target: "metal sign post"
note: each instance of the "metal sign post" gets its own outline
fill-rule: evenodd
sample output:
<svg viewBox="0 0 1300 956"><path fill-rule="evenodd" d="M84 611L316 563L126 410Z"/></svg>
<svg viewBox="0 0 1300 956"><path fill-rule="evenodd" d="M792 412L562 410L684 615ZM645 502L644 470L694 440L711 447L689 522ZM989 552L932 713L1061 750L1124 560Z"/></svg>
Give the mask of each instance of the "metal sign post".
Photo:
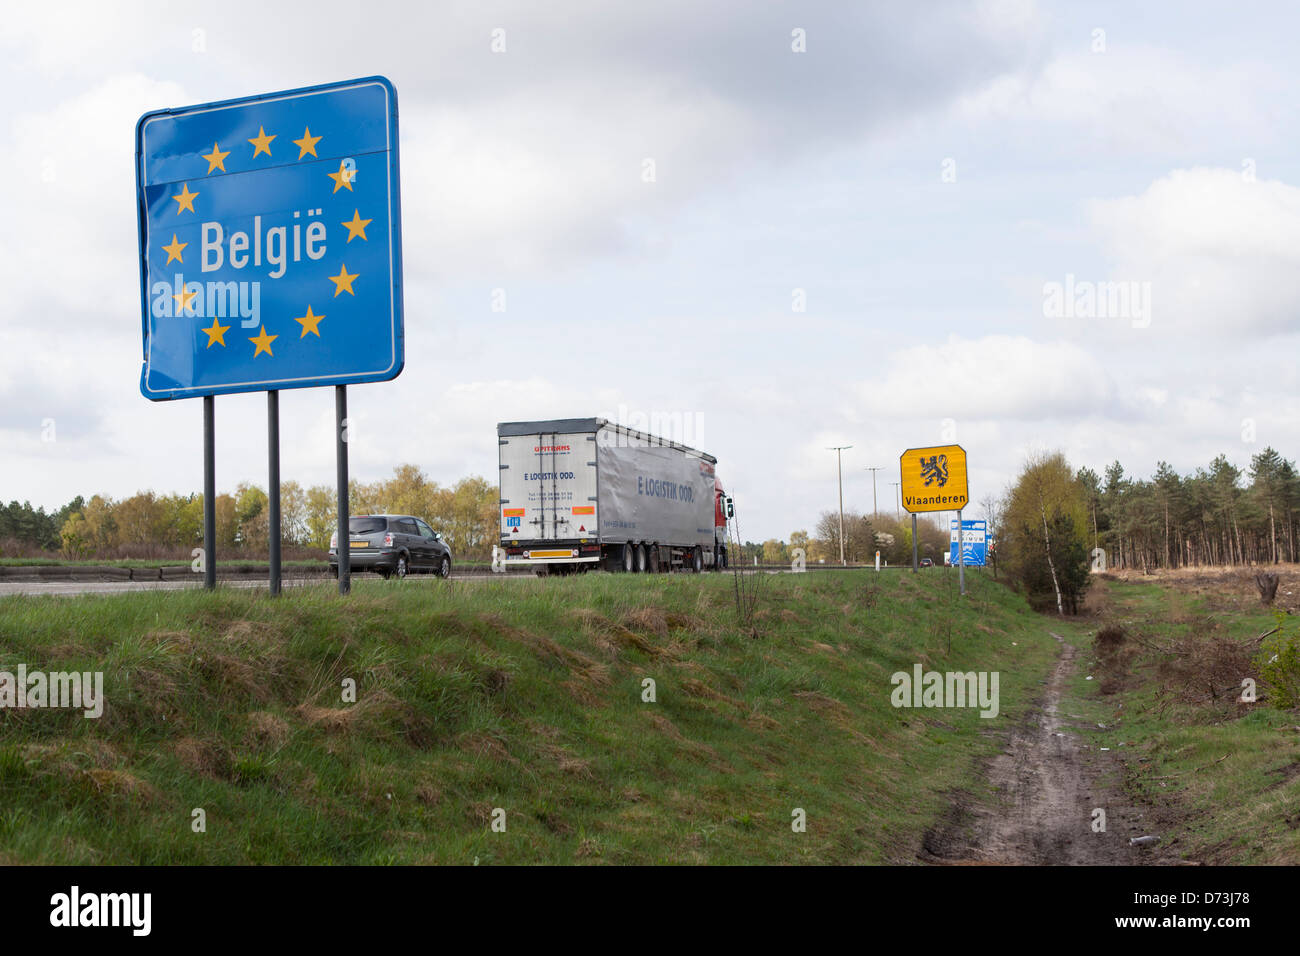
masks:
<svg viewBox="0 0 1300 956"><path fill-rule="evenodd" d="M959 569L959 580L960 594L965 596L964 575L964 566L965 568L964 554L965 548L962 539L962 509L957 510L957 518L959 538L958 543Z"/></svg>
<svg viewBox="0 0 1300 956"><path fill-rule="evenodd" d="M204 437L203 441L204 459L203 546L204 587L209 590L215 589L216 581L215 460L214 421L214 397L210 395L204 397Z"/></svg>
<svg viewBox="0 0 1300 956"><path fill-rule="evenodd" d="M338 590L341 596L350 593L350 551L348 465L347 438L347 394L345 385L337 385L335 389L336 409L336 437L338 516Z"/></svg>
<svg viewBox="0 0 1300 956"><path fill-rule="evenodd" d="M271 596L278 596L281 590L281 506L280 483L279 394L277 390L268 390L267 395L268 419L268 478L269 588Z"/></svg>
<svg viewBox="0 0 1300 956"><path fill-rule="evenodd" d="M835 450L837 454L837 467L839 494L839 526L840 556L842 566L847 566L845 550L843 510L842 479L842 451L854 446L831 446L827 450Z"/></svg>
<svg viewBox="0 0 1300 956"><path fill-rule="evenodd" d="M913 554L912 569L914 573L918 571L918 553L917 530L917 518L916 514L912 514L912 528Z"/></svg>

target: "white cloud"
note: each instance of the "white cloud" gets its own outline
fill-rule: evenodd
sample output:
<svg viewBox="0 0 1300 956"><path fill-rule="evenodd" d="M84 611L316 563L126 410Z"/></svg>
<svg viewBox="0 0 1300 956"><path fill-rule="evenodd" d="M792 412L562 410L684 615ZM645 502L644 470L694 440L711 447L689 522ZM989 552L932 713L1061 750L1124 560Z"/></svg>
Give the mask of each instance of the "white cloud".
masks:
<svg viewBox="0 0 1300 956"><path fill-rule="evenodd" d="M11 237L0 260L0 282L6 290L9 307L26 318L66 329L71 319L102 323L105 316L122 317L139 312L138 247L132 141L135 122L146 110L187 98L181 86L135 73L108 79L42 111L24 110L13 119L11 139L0 144L0 167L7 171L5 216Z"/></svg>
<svg viewBox="0 0 1300 956"><path fill-rule="evenodd" d="M124 16L121 8L112 3L92 3L80 5L74 10L60 4L20 4L8 6L0 23L0 46L9 49L8 66L28 76L38 72L50 78L68 75L101 76L105 51L133 49L141 53L140 45L151 31L139 29L142 22L155 22L163 5L156 2L135 4L129 16Z"/></svg>
<svg viewBox="0 0 1300 956"><path fill-rule="evenodd" d="M1093 354L1076 344L1065 342L1040 343L1023 336L993 335L973 340L951 335L941 344L909 347L891 355L883 376L855 386L856 398L874 414L901 418L963 421L989 419L1036 421L1106 412L1118 395L1112 376Z"/></svg>
<svg viewBox="0 0 1300 956"><path fill-rule="evenodd" d="M1182 336L1193 332L1221 339L1294 330L1300 306L1300 188L1274 180L1248 181L1239 170L1196 168L1175 171L1155 181L1139 195L1091 201L1087 211L1099 241L1112 259L1111 278L1152 283L1152 328Z"/></svg>
<svg viewBox="0 0 1300 956"><path fill-rule="evenodd" d="M979 88L959 97L953 108L954 116L975 128L994 122L1051 150L1096 153L1187 149L1229 137L1251 142L1254 130L1270 121L1262 105L1266 92L1286 87L1274 72L1257 63L1208 64L1203 58L1148 45L1132 45L1128 37L1110 30L1105 53L1090 53L1091 33L1080 33L1077 51L1059 53L1040 64L1031 64L995 77Z"/></svg>
<svg viewBox="0 0 1300 956"><path fill-rule="evenodd" d="M403 219L409 247L423 250L420 259L407 262L411 271L443 278L467 271L528 276L571 267L574 263L637 251L627 228L633 218L664 215L718 178L722 170L738 163L755 135L754 118L727 101L698 93L688 96L638 87L619 89L615 82L599 96L566 103L539 89L501 99L485 122L482 112L448 104L408 111L403 117ZM643 180L643 162L653 161L654 182Z"/></svg>

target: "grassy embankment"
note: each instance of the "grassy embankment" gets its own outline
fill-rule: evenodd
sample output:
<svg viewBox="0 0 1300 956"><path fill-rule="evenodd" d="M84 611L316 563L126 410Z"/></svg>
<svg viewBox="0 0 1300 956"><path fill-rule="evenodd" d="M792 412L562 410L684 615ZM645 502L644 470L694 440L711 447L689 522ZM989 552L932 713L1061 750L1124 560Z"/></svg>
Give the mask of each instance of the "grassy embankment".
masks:
<svg viewBox="0 0 1300 956"><path fill-rule="evenodd" d="M1242 677L1258 678L1254 638L1275 626L1271 611L1262 608L1248 572L1166 574L1154 579L1096 581L1099 614L1093 625L1116 624L1124 633L1107 647L1097 647L1089 631L1074 631L1072 638L1084 650L1072 682L1067 710L1087 717L1094 729L1084 732L1094 746L1109 747L1118 760L1115 778L1148 812L1151 827L1184 859L1210 863L1300 863L1300 714L1269 707L1267 686L1259 685L1260 703L1241 703Z"/></svg>
<svg viewBox="0 0 1300 956"><path fill-rule="evenodd" d="M53 710L0 711L0 863L161 863L908 862L953 787L977 788L975 761L1001 747L996 733L1024 714L1058 652L1048 627L1072 635L1000 586L972 572L968 598L956 598L954 574L825 572L764 578L754 638L738 629L731 575L594 576L524 581L359 581L347 600L325 584L289 589L280 599L236 589L84 597L0 599L0 669L103 670L107 705L101 720ZM891 707L889 675L918 663L937 670L999 670L1002 714L990 721L971 710L910 710ZM357 681L356 704L340 700L345 678ZM192 832L192 809L206 811L206 833ZM806 810L807 832L792 832L793 809ZM656 680L656 703L642 702L644 677ZM492 831L493 808L505 809L506 832Z"/></svg>

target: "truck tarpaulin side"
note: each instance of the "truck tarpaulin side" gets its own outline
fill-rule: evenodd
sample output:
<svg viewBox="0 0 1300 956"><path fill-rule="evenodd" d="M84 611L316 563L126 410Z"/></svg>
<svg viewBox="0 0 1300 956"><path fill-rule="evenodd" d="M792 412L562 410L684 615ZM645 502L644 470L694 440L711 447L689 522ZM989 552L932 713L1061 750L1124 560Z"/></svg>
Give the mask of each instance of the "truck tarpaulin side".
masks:
<svg viewBox="0 0 1300 956"><path fill-rule="evenodd" d="M633 447L605 442L618 436L607 430L600 433L597 442L598 479L598 507L603 518L602 541L612 543L628 541L651 541L667 544L712 546L714 513L713 468L708 462L671 447ZM700 465L709 465L707 472Z"/></svg>

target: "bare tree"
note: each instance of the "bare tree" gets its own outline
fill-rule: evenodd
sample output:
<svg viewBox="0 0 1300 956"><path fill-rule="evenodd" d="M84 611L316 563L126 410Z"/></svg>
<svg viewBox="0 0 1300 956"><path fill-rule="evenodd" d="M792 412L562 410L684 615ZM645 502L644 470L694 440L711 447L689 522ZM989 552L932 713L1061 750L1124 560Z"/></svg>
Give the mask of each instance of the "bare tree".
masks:
<svg viewBox="0 0 1300 956"><path fill-rule="evenodd" d="M986 541L993 542L994 546L990 551L995 579L997 576L996 542L1001 530L1002 518L1004 506L1002 498L990 493L979 502L986 520Z"/></svg>

